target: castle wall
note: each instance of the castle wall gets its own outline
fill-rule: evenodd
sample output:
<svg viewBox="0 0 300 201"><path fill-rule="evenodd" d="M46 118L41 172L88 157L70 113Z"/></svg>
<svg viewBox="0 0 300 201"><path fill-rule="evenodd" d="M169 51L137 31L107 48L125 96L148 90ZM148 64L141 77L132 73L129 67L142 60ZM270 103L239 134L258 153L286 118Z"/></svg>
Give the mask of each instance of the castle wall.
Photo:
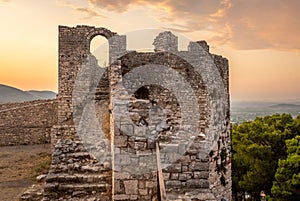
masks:
<svg viewBox="0 0 300 201"><path fill-rule="evenodd" d="M50 143L50 138L51 128L57 121L57 104L56 100L37 100L35 101L30 101L21 103L17 103L5 104L0 105L0 146L17 145L39 144Z"/></svg>

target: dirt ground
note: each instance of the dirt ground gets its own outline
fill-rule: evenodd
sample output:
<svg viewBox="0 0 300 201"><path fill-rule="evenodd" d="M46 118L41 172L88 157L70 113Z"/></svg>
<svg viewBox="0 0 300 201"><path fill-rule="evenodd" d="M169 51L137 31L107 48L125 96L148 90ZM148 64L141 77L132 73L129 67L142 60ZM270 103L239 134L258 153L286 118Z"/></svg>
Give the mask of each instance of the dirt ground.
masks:
<svg viewBox="0 0 300 201"><path fill-rule="evenodd" d="M0 201L13 201L17 200L24 191L33 184L35 183L35 179L38 175L47 173L51 162L51 152L50 145L48 144L46 145L37 145L15 146L8 146L0 147Z"/></svg>

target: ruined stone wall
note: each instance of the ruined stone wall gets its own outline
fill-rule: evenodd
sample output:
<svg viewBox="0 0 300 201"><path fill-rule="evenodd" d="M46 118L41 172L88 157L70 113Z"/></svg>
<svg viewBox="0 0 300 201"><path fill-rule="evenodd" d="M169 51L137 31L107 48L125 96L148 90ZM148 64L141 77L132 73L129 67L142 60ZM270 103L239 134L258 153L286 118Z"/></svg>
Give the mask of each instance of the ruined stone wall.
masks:
<svg viewBox="0 0 300 201"><path fill-rule="evenodd" d="M73 27L59 26L59 72L58 97L58 112L57 114L58 120L57 124L53 126L52 133L53 158L49 173L46 180L44 200L56 200L60 199L73 200L80 200L90 198L96 200L109 200L111 196L111 167L110 163L99 162L96 157L89 152L84 144L83 138L86 139L85 136L80 136L75 124L74 111L79 116L78 112L83 112L86 108L85 100L90 96L89 89L79 89L77 99L73 94L76 87L76 81L80 73L84 75L85 71L81 72L80 71L84 65L88 69L98 67L95 59L90 53L90 43L93 38L98 35L102 36L108 39L116 34L104 28L97 28L89 26L81 26ZM105 97L109 93L105 91L105 85L108 90L108 84L100 84L99 89L96 93L98 102L105 101ZM94 130L85 133L97 136L97 123L95 122L90 125L87 123L87 128ZM85 118L77 118L78 122L89 122L89 117ZM84 87L91 80L79 80ZM97 109L98 113L102 114L101 107ZM73 103L74 99L80 102L80 104ZM91 149L97 143L88 147ZM112 44L109 48L114 49ZM93 73L92 69L88 74Z"/></svg>
<svg viewBox="0 0 300 201"><path fill-rule="evenodd" d="M114 183L114 200L153 199L157 198L156 189L157 182L155 170L156 164L155 152L153 144L158 142L162 151L160 157L163 168L164 181L168 200L188 199L197 200L220 200L224 198L231 199L231 167L229 145L230 141L229 94L229 79L228 60L222 56L214 55L209 52L209 47L205 41L193 42L189 44L188 51L178 51L176 36L169 32L164 32L155 37L154 44L156 53L141 53L131 52L120 58L117 62L110 66L110 78L111 104L114 128L111 133L114 137L114 173L113 177ZM160 119L155 123L149 116L152 109L158 107L165 111L166 119L164 124ZM192 90L188 91L188 86L181 88L182 81L172 74L172 71L162 70L161 66L172 69L185 78ZM194 99L176 100L182 96L189 97L193 94L197 97L196 106L200 106L201 116L197 118L197 109L191 103ZM193 120L199 118L198 133L189 133ZM139 97L132 93L139 91L143 87L149 91L148 98L143 94ZM171 92L177 94L177 98L171 95L167 88L177 84L177 88ZM151 79L155 84L168 87L162 88L151 86ZM181 119L185 128L177 128ZM189 145L185 144L193 135L194 139ZM135 73L131 72L139 68L144 69ZM183 115L189 115L189 119L184 120ZM129 192L130 187L137 190ZM156 136L160 136L156 139L150 139ZM148 125L152 121L155 125ZM148 186L144 183L153 184ZM127 107L129 102L129 113Z"/></svg>
<svg viewBox="0 0 300 201"><path fill-rule="evenodd" d="M0 146L16 145L39 144L50 143L50 138L51 128L57 121L57 104L56 100L38 100L36 101L30 101L21 103L17 103L5 104L0 105Z"/></svg>
<svg viewBox="0 0 300 201"><path fill-rule="evenodd" d="M73 114L72 95L78 73L82 67L87 61L90 54L90 42L94 37L99 35L109 39L117 34L104 28L97 28L89 26L81 26L73 27L59 26L59 55L58 62L59 66L58 79L58 97L57 95L58 103L58 121L57 125L53 128L53 140L52 144L55 145L57 140L65 138L70 139L76 138L74 129ZM110 52L115 52L116 55L118 51L118 43L111 41L115 44L110 45Z"/></svg>
<svg viewBox="0 0 300 201"><path fill-rule="evenodd" d="M155 146L157 143L161 150L160 157L168 200L218 201L222 198L231 198L231 179L229 149L230 138L229 131L229 72L227 59L210 53L206 41L190 42L187 51L178 51L178 38L170 32L161 33L154 41L154 53L138 53L126 49L126 36L120 36L106 29L86 26L69 27L59 26L59 83L58 106L58 121L52 130L52 135L54 150L52 165L46 180L44 200L68 199L77 200L83 199L106 200L157 200L159 190L157 176L157 162ZM110 66L100 74L96 59L89 53L90 42L95 35L101 35L109 40ZM105 130L104 135L99 135L101 130ZM180 86L185 82L187 86ZM150 79L156 83L148 82ZM140 67L145 67L140 71Z"/></svg>
<svg viewBox="0 0 300 201"><path fill-rule="evenodd" d="M187 112L191 114L195 112L195 108L180 108L179 102L174 95L174 92L167 88L170 82L176 82L175 77L165 75L164 72L154 66L147 66L148 70L144 69L144 77L139 74L131 75L132 70L148 64L155 65L162 65L175 71L187 80L194 91L202 114L199 124L200 131L204 132L208 126L208 120L209 115L207 109L207 92L201 77L186 61L175 55L168 53L140 53L132 52L121 58L120 57L121 65L118 70L118 66L112 65L110 69L117 68L112 70L110 79L112 95L112 100L118 109L114 110L115 127L114 132L115 158L114 163L116 171L115 175L124 175L122 176L114 176L115 191L114 200L128 199L133 195L140 199L150 200L157 197L157 168L155 152L155 143L159 142L161 149L166 151L162 151L161 158L162 163L167 167L163 170L167 193L170 199L172 194L183 194L194 189L209 188L208 173L208 159L202 160L199 155L201 144L195 142L189 151L185 143L190 136L182 130L179 126L181 119L181 110L189 110ZM144 85L148 91L148 97L139 97L138 89L135 94L136 98L129 94L126 102L125 93L120 92L122 89L118 82L122 76L133 82L133 86L128 86L127 91L133 92L140 87L141 83L146 83L154 76L156 80L160 80L166 88L156 85ZM166 113L161 118L150 115L158 109ZM184 89L176 88L177 93L182 95L189 96ZM129 115L135 124L125 120ZM129 103L129 114L126 111L127 100ZM182 132L180 137L174 134L178 132ZM135 188L134 192L126 189ZM146 171L139 172L144 169Z"/></svg>

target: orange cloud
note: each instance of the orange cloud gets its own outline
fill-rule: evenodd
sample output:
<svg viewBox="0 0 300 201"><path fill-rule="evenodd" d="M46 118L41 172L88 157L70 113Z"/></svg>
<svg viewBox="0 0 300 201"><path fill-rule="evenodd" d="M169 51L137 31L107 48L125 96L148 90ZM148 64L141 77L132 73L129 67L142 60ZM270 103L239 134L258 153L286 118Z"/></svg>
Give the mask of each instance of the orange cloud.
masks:
<svg viewBox="0 0 300 201"><path fill-rule="evenodd" d="M300 50L300 24L298 21L300 18L300 12L297 11L300 6L300 0L291 0L287 1L281 0L253 0L249 1L241 0L188 0L184 1L180 0L154 0L150 1L144 0L87 0L94 8L103 9L110 11L121 12L125 12L136 6L149 6L157 10L163 11L165 15L156 18L161 22L169 24L161 27L167 27L174 30L183 32L208 31L215 33L209 41L229 44L237 49L258 49L271 48L283 50ZM155 17L155 11L151 13Z"/></svg>
<svg viewBox="0 0 300 201"><path fill-rule="evenodd" d="M218 18L215 14L219 12L225 14L225 10L228 6L228 0L184 0L186 1L178 0L154 0L150 1L146 0L126 0L122 1L112 0L87 0L94 9L105 9L105 10L123 13L137 7L146 6L152 10L147 14L158 21L162 24L161 27L167 27L168 29L175 30L183 32L191 32L199 30L215 30L220 25L210 23L214 18Z"/></svg>
<svg viewBox="0 0 300 201"><path fill-rule="evenodd" d="M76 8L75 9L75 10L82 13L86 15L87 16L83 19L94 17L97 17L106 18L106 16L102 15L95 11L89 8L83 7L78 7Z"/></svg>
<svg viewBox="0 0 300 201"><path fill-rule="evenodd" d="M59 5L69 7L76 11L85 15L85 17L80 18L83 19L88 19L96 17L105 18L107 17L103 15L102 15L95 10L95 9L87 7L89 6L85 4L87 3L82 3L84 4L75 1L61 0L56 0L56 3Z"/></svg>
<svg viewBox="0 0 300 201"><path fill-rule="evenodd" d="M162 3L164 1L162 0L152 0L151 2L146 0L121 0L123 1L117 0L87 0L89 3L97 7L106 9L107 10L111 11L124 12L126 11L134 5L154 5L158 3Z"/></svg>
<svg viewBox="0 0 300 201"><path fill-rule="evenodd" d="M300 50L300 40L298 36L300 33L300 25L298 21L300 17L300 12L297 11L300 6L300 1L296 0L282 1L284 0L253 0L249 1L237 0L232 0L232 6L227 13L227 15L223 20L228 23L231 29L232 33L230 40L233 46L239 49L252 49L271 48L283 50Z"/></svg>

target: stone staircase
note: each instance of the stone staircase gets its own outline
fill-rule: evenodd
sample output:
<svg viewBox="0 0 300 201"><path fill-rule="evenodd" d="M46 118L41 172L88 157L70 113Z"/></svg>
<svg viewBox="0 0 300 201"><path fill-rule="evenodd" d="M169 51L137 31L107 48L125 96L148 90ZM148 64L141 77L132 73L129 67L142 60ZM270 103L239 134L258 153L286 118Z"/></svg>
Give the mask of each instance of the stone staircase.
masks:
<svg viewBox="0 0 300 201"><path fill-rule="evenodd" d="M46 182L44 190L44 201L61 200L86 200L93 201L100 200L102 201L111 200L112 176L110 164L101 164L86 151L80 141L66 140L60 140L55 147L50 171L46 179Z"/></svg>

